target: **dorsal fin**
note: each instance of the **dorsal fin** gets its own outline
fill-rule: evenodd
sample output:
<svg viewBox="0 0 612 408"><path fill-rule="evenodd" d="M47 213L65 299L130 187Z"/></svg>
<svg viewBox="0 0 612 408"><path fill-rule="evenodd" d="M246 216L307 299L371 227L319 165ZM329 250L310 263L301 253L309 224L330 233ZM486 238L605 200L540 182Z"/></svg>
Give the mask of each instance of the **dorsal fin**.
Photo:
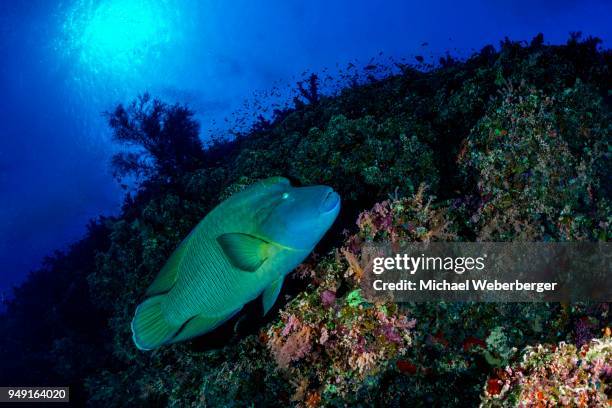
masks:
<svg viewBox="0 0 612 408"><path fill-rule="evenodd" d="M152 296L169 292L176 282L180 265L184 255L188 246L187 242L191 234L189 234L174 251L151 285L147 288L146 296Z"/></svg>
<svg viewBox="0 0 612 408"><path fill-rule="evenodd" d="M248 234L238 233L227 233L218 237L217 240L231 264L236 267L245 271L252 272L258 269L265 260L269 257L272 244L261 239Z"/></svg>

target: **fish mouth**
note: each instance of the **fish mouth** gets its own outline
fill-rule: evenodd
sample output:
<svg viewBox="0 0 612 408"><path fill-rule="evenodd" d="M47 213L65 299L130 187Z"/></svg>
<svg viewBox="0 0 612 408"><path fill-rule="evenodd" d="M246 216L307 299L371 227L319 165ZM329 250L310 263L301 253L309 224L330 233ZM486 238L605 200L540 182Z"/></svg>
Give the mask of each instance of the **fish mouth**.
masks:
<svg viewBox="0 0 612 408"><path fill-rule="evenodd" d="M320 208L320 212L325 214L335 210L339 206L340 202L340 196L334 191L331 188L326 194L321 203Z"/></svg>

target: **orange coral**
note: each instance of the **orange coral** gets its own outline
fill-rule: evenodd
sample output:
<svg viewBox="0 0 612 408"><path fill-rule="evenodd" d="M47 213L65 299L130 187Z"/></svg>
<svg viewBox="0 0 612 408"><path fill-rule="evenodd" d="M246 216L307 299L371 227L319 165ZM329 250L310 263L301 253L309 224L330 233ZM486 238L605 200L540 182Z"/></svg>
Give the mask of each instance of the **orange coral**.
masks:
<svg viewBox="0 0 612 408"><path fill-rule="evenodd" d="M349 276L354 275L356 281L359 282L361 281L364 271L359 262L354 254L342 248L342 253L349 264L349 268L352 273L349 273Z"/></svg>
<svg viewBox="0 0 612 408"><path fill-rule="evenodd" d="M320 405L321 400L321 396L319 392L315 391L308 393L308 395L306 401L306 406L310 408L316 407Z"/></svg>

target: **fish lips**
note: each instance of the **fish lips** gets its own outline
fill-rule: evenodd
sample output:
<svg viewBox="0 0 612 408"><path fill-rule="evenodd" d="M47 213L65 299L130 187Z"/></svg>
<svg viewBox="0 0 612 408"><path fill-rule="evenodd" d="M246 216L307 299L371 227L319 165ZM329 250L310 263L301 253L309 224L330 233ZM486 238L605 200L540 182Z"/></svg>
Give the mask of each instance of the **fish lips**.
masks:
<svg viewBox="0 0 612 408"><path fill-rule="evenodd" d="M340 204L340 196L336 192L331 189L330 188L324 197L319 207L320 214L326 214L331 212L337 210Z"/></svg>

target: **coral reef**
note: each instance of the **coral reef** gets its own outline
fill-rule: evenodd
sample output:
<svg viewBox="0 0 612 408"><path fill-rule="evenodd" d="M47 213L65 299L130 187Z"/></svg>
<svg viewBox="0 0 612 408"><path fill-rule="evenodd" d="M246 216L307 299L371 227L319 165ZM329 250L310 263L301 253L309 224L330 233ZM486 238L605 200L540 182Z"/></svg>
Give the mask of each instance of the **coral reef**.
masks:
<svg viewBox="0 0 612 408"><path fill-rule="evenodd" d="M505 40L498 50L489 46L462 62L445 57L439 66L425 71L399 64L400 73L350 84L335 95L321 95L315 75L299 86L294 108L277 111L274 118L257 123L251 131L229 140L215 139L203 148L196 137L198 127L189 109L144 98L108 116L117 140L136 149L137 155L119 154L113 164L117 176L140 176L137 190L128 191L120 216L93 222L88 235L65 254L56 254L19 289L0 318L0 358L4 362L0 382L38 385L58 381L73 386L76 403L88 401L91 406L440 406L513 405L539 398L563 402L557 392L567 385L569 403L596 405L609 391L609 336L593 342L610 325L609 304L367 303L359 290L363 269L361 249L369 242L428 241L608 241L610 236L610 51L601 48L597 39L572 36L565 46L544 45L539 35L529 45ZM209 336L143 354L132 343L129 323L147 285L183 237L214 205L258 179L276 175L290 176L296 184L326 183L341 194L344 206L338 220L310 258L288 279L276 307L265 319L257 302ZM558 347L533 345L562 343Z"/></svg>
<svg viewBox="0 0 612 408"><path fill-rule="evenodd" d="M366 378L375 376L389 367L390 362L405 352L412 342L412 331L417 323L405 314L394 303L370 304L364 300L358 285L361 269L355 256L346 249L320 261L313 267L304 264L298 272L302 277L311 281L308 290L300 294L289 303L281 313L279 321L271 326L265 334L267 345L276 362L295 386L294 401L306 401L314 396L323 397L325 401L347 399L362 387Z"/></svg>
<svg viewBox="0 0 612 408"><path fill-rule="evenodd" d="M496 375L487 380L482 397L482 407L495 407L516 406L527 407L568 406L582 407L591 406L608 406L611 400L612 390L612 340L609 327L605 337L591 340L590 342L579 347L562 342L557 345L540 345L526 347L520 364L498 370Z"/></svg>
<svg viewBox="0 0 612 408"><path fill-rule="evenodd" d="M604 108L599 96L581 82L577 80L573 87L566 88L559 96L550 96L541 91L522 85L516 89L510 86L502 92L500 99L476 125L467 139L459 156L462 169L476 180L481 204L472 218L480 232L476 239L490 241L521 240L529 241L572 240L606 240L610 233L610 201L603 190L609 169L609 137L611 124L609 112Z"/></svg>

